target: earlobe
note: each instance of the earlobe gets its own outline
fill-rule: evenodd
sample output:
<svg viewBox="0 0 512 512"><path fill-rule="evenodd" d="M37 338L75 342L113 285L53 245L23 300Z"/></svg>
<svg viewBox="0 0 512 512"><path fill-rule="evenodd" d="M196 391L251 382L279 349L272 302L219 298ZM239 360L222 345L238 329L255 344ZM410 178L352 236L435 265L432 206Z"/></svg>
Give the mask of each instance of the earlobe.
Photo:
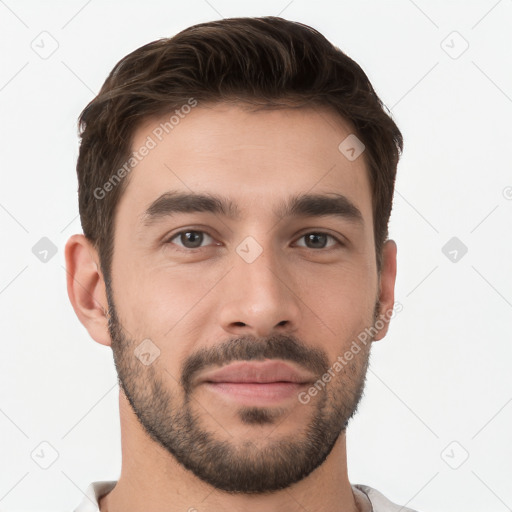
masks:
<svg viewBox="0 0 512 512"><path fill-rule="evenodd" d="M97 252L93 246L84 235L77 234L70 237L66 244L65 251L68 296L77 316L94 340L101 344L111 346L111 340L108 328L108 319L107 314L108 306L103 275L99 269L99 260Z"/></svg>
<svg viewBox="0 0 512 512"><path fill-rule="evenodd" d="M397 248L396 243L392 240L388 240L383 244L382 255L382 264L380 276L380 289L379 293L380 307L379 317L376 322L376 326L379 330L375 336L374 342L384 338L388 331L390 318L392 316L394 305L394 291L396 278L397 264Z"/></svg>

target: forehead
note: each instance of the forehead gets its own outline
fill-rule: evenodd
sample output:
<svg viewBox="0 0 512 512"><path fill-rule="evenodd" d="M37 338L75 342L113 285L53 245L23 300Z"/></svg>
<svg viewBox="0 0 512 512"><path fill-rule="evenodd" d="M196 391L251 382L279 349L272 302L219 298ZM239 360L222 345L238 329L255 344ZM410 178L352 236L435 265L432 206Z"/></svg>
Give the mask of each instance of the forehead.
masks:
<svg viewBox="0 0 512 512"><path fill-rule="evenodd" d="M239 206L239 210L272 215L272 205L293 196L309 193L338 193L347 197L363 212L363 217L371 219L371 192L364 152L354 160L348 159L340 149L340 144L355 133L351 125L334 112L326 108L293 108L250 111L245 106L221 103L212 105L198 105L184 113L178 112L147 120L135 131L131 150L144 154L130 172L128 186L120 201L118 214L130 216L134 223L156 198L169 191L208 193L228 197Z"/></svg>

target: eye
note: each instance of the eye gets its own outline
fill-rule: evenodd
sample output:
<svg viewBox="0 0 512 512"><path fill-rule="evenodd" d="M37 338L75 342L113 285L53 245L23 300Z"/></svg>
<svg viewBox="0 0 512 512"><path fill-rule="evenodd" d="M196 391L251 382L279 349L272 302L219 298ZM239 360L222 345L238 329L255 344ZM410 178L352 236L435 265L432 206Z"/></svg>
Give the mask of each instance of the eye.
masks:
<svg viewBox="0 0 512 512"><path fill-rule="evenodd" d="M176 239L182 244L175 244L186 249L194 249L201 248L202 244L206 237L213 241L213 238L209 235L203 231L195 230L184 230L172 236L166 243L176 243L172 241Z"/></svg>
<svg viewBox="0 0 512 512"><path fill-rule="evenodd" d="M306 248L317 249L325 249L326 247L327 239L332 239L335 243L330 246L338 244L339 245L343 245L337 238L329 234L321 232L312 232L301 236L298 240L306 239Z"/></svg>
<svg viewBox="0 0 512 512"><path fill-rule="evenodd" d="M188 229L179 232L175 234L164 243L172 243L184 249L192 250L204 248L203 243L209 239L210 243L215 240L206 232L199 230ZM322 232L311 232L301 236L299 240L305 239L305 245L297 244L300 246L312 249L325 249L336 245L337 244L343 246L342 242L332 235ZM328 239L335 241L327 246Z"/></svg>

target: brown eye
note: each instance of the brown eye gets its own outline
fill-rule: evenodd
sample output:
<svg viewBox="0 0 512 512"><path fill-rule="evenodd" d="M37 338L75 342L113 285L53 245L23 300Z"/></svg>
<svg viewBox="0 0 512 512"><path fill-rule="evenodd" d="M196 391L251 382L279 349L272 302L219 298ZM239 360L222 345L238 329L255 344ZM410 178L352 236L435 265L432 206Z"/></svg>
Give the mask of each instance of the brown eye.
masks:
<svg viewBox="0 0 512 512"><path fill-rule="evenodd" d="M205 240L205 236L213 240L211 236L206 233L202 231L194 230L186 230L178 233L169 239L167 243L177 243L172 241L177 239L179 243L177 245L186 249L194 249L201 248L202 244Z"/></svg>
<svg viewBox="0 0 512 512"><path fill-rule="evenodd" d="M335 243L341 244L335 237L329 234L320 232L313 232L307 234L300 237L300 240L304 239L306 242L306 247L312 249L325 249L327 246L327 242L329 238L335 241ZM330 246L335 245L334 243Z"/></svg>

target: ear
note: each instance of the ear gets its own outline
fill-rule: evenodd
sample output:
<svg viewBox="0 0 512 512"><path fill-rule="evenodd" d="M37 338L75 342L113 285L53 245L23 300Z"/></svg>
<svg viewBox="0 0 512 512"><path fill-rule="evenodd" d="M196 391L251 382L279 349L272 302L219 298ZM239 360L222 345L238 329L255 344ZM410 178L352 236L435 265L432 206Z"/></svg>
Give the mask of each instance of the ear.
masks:
<svg viewBox="0 0 512 512"><path fill-rule="evenodd" d="M108 319L107 315L108 307L104 278L100 270L99 259L97 252L93 246L83 234L77 234L70 237L66 244L65 253L67 280L67 290L70 301L79 320L85 327L93 339L99 343L108 346L112 345L108 327Z"/></svg>
<svg viewBox="0 0 512 512"><path fill-rule="evenodd" d="M396 259L397 253L397 248L396 243L392 240L388 240L383 244L382 255L382 263L379 281L379 294L380 308L379 315L376 321L377 326L382 326L376 334L373 341L377 341L385 337L388 331L390 318L393 311L394 303L394 291L397 267L397 263Z"/></svg>

